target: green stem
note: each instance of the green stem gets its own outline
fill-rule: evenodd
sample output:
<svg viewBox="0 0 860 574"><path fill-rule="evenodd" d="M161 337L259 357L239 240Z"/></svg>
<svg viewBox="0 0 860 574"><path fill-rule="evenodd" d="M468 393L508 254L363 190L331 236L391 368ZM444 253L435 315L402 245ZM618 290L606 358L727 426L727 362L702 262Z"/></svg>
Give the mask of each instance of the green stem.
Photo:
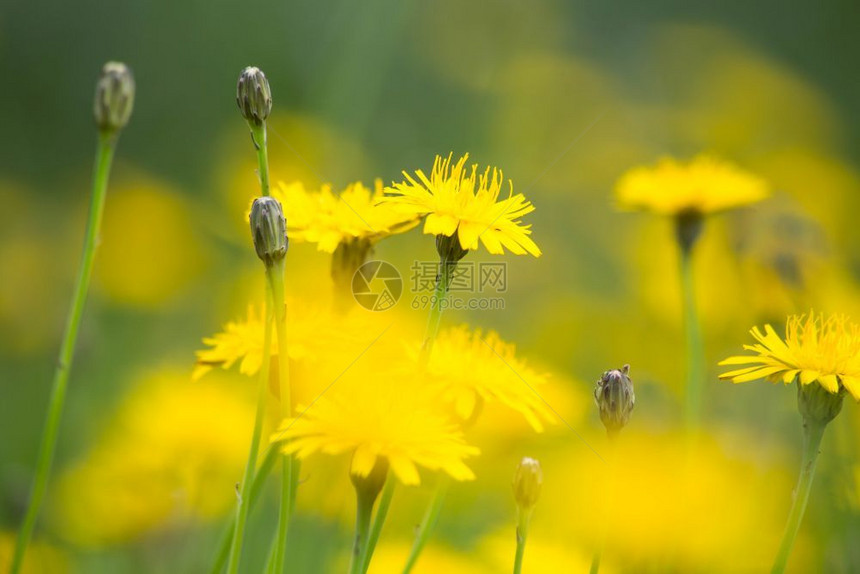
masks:
<svg viewBox="0 0 860 574"><path fill-rule="evenodd" d="M439 484L432 500L426 511L418 530L409 556L403 570L403 574L409 574L414 567L436 524L446 496L450 480L446 475L441 475Z"/></svg>
<svg viewBox="0 0 860 574"><path fill-rule="evenodd" d="M380 502L374 519L365 550L365 555L362 561L362 574L366 573L380 536L385 521L389 510L396 484L396 480L393 476L389 476L382 491Z"/></svg>
<svg viewBox="0 0 860 574"><path fill-rule="evenodd" d="M278 345L279 388L280 392L281 416L283 420L292 417L291 385L290 379L284 282L285 262L282 260L266 270L267 277L273 296ZM282 461L282 474L277 541L274 559L274 571L278 573L283 572L285 561L288 530L294 497L293 464L293 455L284 455Z"/></svg>
<svg viewBox="0 0 860 574"><path fill-rule="evenodd" d="M251 131L253 144L257 152L258 162L258 169L261 186L261 192L263 196L270 196L269 174L267 148L267 132L265 122L260 126L252 127Z"/></svg>
<svg viewBox="0 0 860 574"><path fill-rule="evenodd" d="M440 263L440 270L437 277L433 298L431 302L425 334L419 357L419 364L421 368L426 366L431 355L433 347L439 331L442 313L443 313L451 281L454 275L457 265L457 261L451 261L441 258Z"/></svg>
<svg viewBox="0 0 860 574"><path fill-rule="evenodd" d="M518 510L518 523L516 533L516 538L517 542L514 566L513 570L514 574L521 574L522 568L522 564L527 537L530 518L530 512L523 512Z"/></svg>
<svg viewBox="0 0 860 574"><path fill-rule="evenodd" d="M116 144L116 134L101 133L98 142L93 177L93 184L83 250L74 291L52 384L47 415L45 420L28 507L18 536L10 569L11 574L17 574L21 569L25 552L33 533L36 521L45 495L57 441L60 421L64 405L70 371L91 277L95 254L99 237L110 170Z"/></svg>
<svg viewBox="0 0 860 574"><path fill-rule="evenodd" d="M611 526L614 514L614 510L612 494L615 490L616 478L615 463L618 433L616 432L607 432L609 446L607 454L606 476L605 483L606 487L602 489L603 497L602 503L604 508L602 519L600 538L591 563L590 574L597 574L599 571L603 553Z"/></svg>
<svg viewBox="0 0 860 574"><path fill-rule="evenodd" d="M772 569L772 574L780 574L784 572L806 508L814 476L820 446L827 423L817 423L806 420L804 424L804 445L801 470L794 494L794 499L780 547Z"/></svg>
<svg viewBox="0 0 860 574"><path fill-rule="evenodd" d="M266 299L268 308L264 314L265 318L262 365L260 371L259 394L250 448L238 503L235 527L228 563L228 574L237 574L241 555L245 526L247 519L251 489L253 483L267 401L272 332L273 298L269 287Z"/></svg>
<svg viewBox="0 0 860 574"><path fill-rule="evenodd" d="M249 512L253 509L259 499L266 480L273 466L280 456L278 445L273 444L268 447L263 456L263 459L255 474L251 487L249 506ZM210 569L211 574L220 574L223 570L229 556L234 534L236 520L236 516L232 515L219 544L219 550L212 568Z"/></svg>
<svg viewBox="0 0 860 574"><path fill-rule="evenodd" d="M367 555L368 542L372 511L374 502L374 498L361 492L357 488L356 524L355 531L355 535L351 560L349 570L349 574L363 574L364 560Z"/></svg>
<svg viewBox="0 0 860 574"><path fill-rule="evenodd" d="M702 389L704 364L702 336L696 308L691 250L682 248L680 262L680 269L687 356L685 419L688 434L692 436L697 432L700 422L702 399Z"/></svg>

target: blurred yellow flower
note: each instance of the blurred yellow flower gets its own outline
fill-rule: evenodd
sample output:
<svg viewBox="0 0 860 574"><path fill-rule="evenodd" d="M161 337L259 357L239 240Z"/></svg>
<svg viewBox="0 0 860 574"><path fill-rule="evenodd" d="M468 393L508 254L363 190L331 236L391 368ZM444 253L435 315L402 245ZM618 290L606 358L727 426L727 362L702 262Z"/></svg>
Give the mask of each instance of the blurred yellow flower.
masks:
<svg viewBox="0 0 860 574"><path fill-rule="evenodd" d="M317 358L346 343L356 341L359 333L365 332L367 315L358 312L345 315L335 315L331 312L318 307L308 306L298 301L287 301L289 351L291 359L297 360ZM262 311L257 311L253 305L249 305L247 317L243 320L229 321L221 332L202 340L210 347L196 352L196 365L191 379L198 380L214 367L230 368L240 360L240 372L251 377L260 370L263 352L263 322ZM278 357L277 344L273 340L272 357Z"/></svg>
<svg viewBox="0 0 860 574"><path fill-rule="evenodd" d="M769 186L764 180L729 163L708 155L699 155L686 164L671 158L664 158L653 167L637 167L622 175L616 187L616 196L621 208L650 211L663 215L699 214L704 215L754 203L764 199L769 193Z"/></svg>
<svg viewBox="0 0 860 574"><path fill-rule="evenodd" d="M791 383L796 377L802 386L816 382L830 393L838 393L841 387L847 389L855 399L860 400L860 326L850 322L846 316L835 314L825 318L810 311L809 315L792 315L787 319L785 340L781 339L768 323L764 328L764 333L756 326L750 332L759 343L752 345L744 345L744 349L758 354L749 356L733 356L721 361L719 365L752 365L721 374L720 378L739 383L765 378L774 382Z"/></svg>
<svg viewBox="0 0 860 574"><path fill-rule="evenodd" d="M380 457L387 459L392 472L403 484L414 485L421 483L417 466L433 470L442 470L457 480L472 480L475 476L462 460L478 454L478 449L466 443L460 430L437 408L438 400L424 388L419 388L403 378L381 373L377 369L355 366L347 374L347 380L337 380L337 387L322 395L306 408L299 407L297 418L285 420L278 432L273 435L272 441L284 441L283 452L296 453L301 460L317 452L334 455L352 451L351 474L367 477Z"/></svg>
<svg viewBox="0 0 860 574"><path fill-rule="evenodd" d="M521 194L514 195L512 183L507 198L497 202L504 178L501 170L488 167L480 176L477 171L477 164L473 164L470 174L465 169L468 153L460 158L456 164L451 163L453 153L445 159L437 155L429 179L421 169L416 171L417 180L404 171L406 181L394 184L394 188L387 188L385 201L402 206L409 213L425 216L424 234L451 236L458 235L460 246L465 250L477 250L479 238L489 253L504 254L504 247L516 255L528 253L537 257L541 255L541 251L531 238L531 226L522 224L519 220L523 216L535 210L534 206Z"/></svg>
<svg viewBox="0 0 860 574"><path fill-rule="evenodd" d="M318 250L332 254L340 243L361 240L373 243L386 236L406 231L418 225L418 216L413 213L407 213L387 203L381 203L383 196L382 180L376 180L372 191L360 182L350 184L339 194L333 193L330 185L323 185L319 191L309 192L301 182L281 183L271 194L283 204L289 238L294 241L316 243Z"/></svg>
<svg viewBox="0 0 860 574"><path fill-rule="evenodd" d="M117 413L89 453L60 476L56 486L58 531L77 544L92 546L121 543L172 526L218 518L235 504L234 485L247 456L247 436L236 430L249 428L253 418L253 402L242 386L214 377L203 383L191 383L182 370L166 369L144 377L121 403Z"/></svg>
<svg viewBox="0 0 860 574"><path fill-rule="evenodd" d="M459 552L449 549L437 544L429 544L422 553L412 572L414 574L489 574L497 571L484 564L482 559L475 558L464 552ZM409 555L410 549L409 544L396 544L386 543L379 546L374 553L372 561L368 570L369 574L387 574L401 571Z"/></svg>
<svg viewBox="0 0 860 574"><path fill-rule="evenodd" d="M536 432L544 430L544 423L554 421L553 413L535 390L546 383L547 375L534 370L523 360L516 357L515 346L502 340L496 332L490 331L484 333L479 329L472 331L464 325L442 331L435 342L434 349L426 369L426 377L429 383L438 387L443 399L453 405L456 415L467 422L479 415L485 402L496 401L521 414ZM411 348L409 353L417 359L419 347Z"/></svg>

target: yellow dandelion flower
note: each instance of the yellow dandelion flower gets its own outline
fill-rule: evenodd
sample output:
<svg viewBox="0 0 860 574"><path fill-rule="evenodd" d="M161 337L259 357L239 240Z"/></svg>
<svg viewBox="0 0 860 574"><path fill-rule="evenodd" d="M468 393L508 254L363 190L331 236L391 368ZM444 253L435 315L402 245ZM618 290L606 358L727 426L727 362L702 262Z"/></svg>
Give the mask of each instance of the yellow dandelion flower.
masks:
<svg viewBox="0 0 860 574"><path fill-rule="evenodd" d="M477 164L473 164L470 172L465 169L468 153L460 158L456 164L452 164L452 153L445 159L437 155L429 179L421 169L416 171L417 180L407 173L402 172L406 180L387 189L386 202L402 206L406 212L425 217L424 233L439 236L458 236L461 247L465 250L477 250L479 239L490 253L503 255L505 247L514 254L531 254L537 258L542 252L531 238L531 226L522 224L520 218L535 210L534 206L521 194L514 195L512 183L507 198L498 201L503 182L503 174L501 170L489 167L480 175L477 170Z"/></svg>
<svg viewBox="0 0 860 574"><path fill-rule="evenodd" d="M458 417L464 420L473 420L483 403L497 401L522 415L535 431L542 432L545 423L554 421L552 412L535 390L546 383L547 375L534 370L515 355L515 346L502 340L496 332L470 331L466 325L442 331L435 343L433 353L426 368L425 375L430 384L438 388L442 398L452 405ZM419 349L410 349L412 355L418 357Z"/></svg>
<svg viewBox="0 0 860 574"><path fill-rule="evenodd" d="M381 201L383 197L383 188L381 180L376 180L373 190L366 187L360 182L350 184L339 194L333 193L330 185L323 185L319 191L310 192L299 181L288 184L281 183L271 194L283 204L288 227L287 232L291 240L317 244L318 250L332 254L339 244L356 240L365 241L371 244L387 236L406 231L416 226L418 222L417 215L405 212Z"/></svg>
<svg viewBox="0 0 860 574"><path fill-rule="evenodd" d="M291 360L314 359L326 354L328 349L337 347L350 342L357 342L358 334L364 332L366 325L363 315L355 314L335 316L329 311L300 304L296 302L288 302L288 347ZM263 315L250 305L245 319L228 322L220 333L202 340L210 347L196 352L196 365L191 379L197 380L214 367L231 368L238 360L240 373L253 377L261 367L263 352ZM277 343L273 341L271 352L273 358L278 356Z"/></svg>
<svg viewBox="0 0 860 574"><path fill-rule="evenodd" d="M401 378L383 375L356 366L347 373L349 380L338 380L336 386L305 409L299 408L300 416L285 421L272 440L283 441L284 453L294 453L302 460L315 453L334 455L352 452L351 473L363 477L368 476L380 457L386 459L392 472L403 484L416 485L420 483L418 467L443 471L456 480L472 480L475 476L462 460L479 453L478 449L466 443L459 428L436 408L437 401L424 390L413 387Z"/></svg>
<svg viewBox="0 0 860 574"><path fill-rule="evenodd" d="M671 158L664 158L653 167L637 167L624 174L616 185L616 196L620 206L627 209L651 211L662 215L707 214L739 207L760 201L769 194L769 186L764 180L729 163L708 155L699 155L689 162L683 163Z"/></svg>
<svg viewBox="0 0 860 574"><path fill-rule="evenodd" d="M756 326L750 332L758 343L753 345L744 345L744 349L758 354L747 356L731 356L718 364L722 365L752 365L719 375L721 379L728 379L735 383L741 383L763 378L776 382L781 381L787 385L797 379L801 385L808 385L816 382L830 393L837 393L844 387L855 399L860 400L860 326L851 322L844 315L832 315L826 318L812 313L808 315L792 315L787 319L785 340L781 339L770 324L764 325L764 333Z"/></svg>

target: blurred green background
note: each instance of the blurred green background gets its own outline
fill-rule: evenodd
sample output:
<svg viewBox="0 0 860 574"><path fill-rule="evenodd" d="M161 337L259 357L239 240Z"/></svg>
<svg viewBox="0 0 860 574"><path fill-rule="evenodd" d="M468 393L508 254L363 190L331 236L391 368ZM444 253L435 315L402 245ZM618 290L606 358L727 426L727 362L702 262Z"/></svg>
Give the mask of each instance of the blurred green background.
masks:
<svg viewBox="0 0 860 574"><path fill-rule="evenodd" d="M620 2L259 2L125 2L8 0L0 6L0 127L0 404L0 530L14 531L22 511L83 233L95 136L91 108L94 81L103 62L118 59L132 66L138 87L134 113L122 135L106 209L104 237L73 371L54 476L87 452L141 374L163 367L190 370L201 338L244 311L257 267L242 216L255 187L254 156L234 101L237 74L246 64L263 68L271 82L275 109L269 137L273 180L301 179L310 185L398 180L401 170L429 169L436 154L469 152L476 162L498 166L538 208L528 219L545 254L540 260L510 257L505 311L456 312L445 318L497 329L527 355L573 381L569 390L584 405L600 372L630 362L639 397L637 424L660 431L677 423L683 360L675 254L668 223L648 216L617 213L612 200L613 185L623 171L670 154L684 158L710 150L770 180L776 193L760 208L710 221L696 264L708 364L712 366L706 417L714 438L727 451L761 448L760 466L784 465L790 478L800 434L793 389L716 383L716 361L739 350L752 324L782 324L787 313L817 309L860 315L860 228L855 224L860 202L860 85L854 72L860 47L860 10L853 2ZM816 488L806 526L818 533L807 554L813 569L844 573L860 569L858 509L857 406L847 402ZM164 571L170 560L149 548L150 539L86 557L84 571ZM377 254L402 266L433 257L432 242L415 232L381 245ZM317 273L296 280L298 292L327 289L326 259L309 246L297 246L290 257ZM301 536L327 540L332 528L309 518ZM65 545L49 510L40 530L46 540ZM218 521L194 535L211 545ZM571 450L585 449L569 434L560 438ZM596 418L588 413L581 424L594 426Z"/></svg>

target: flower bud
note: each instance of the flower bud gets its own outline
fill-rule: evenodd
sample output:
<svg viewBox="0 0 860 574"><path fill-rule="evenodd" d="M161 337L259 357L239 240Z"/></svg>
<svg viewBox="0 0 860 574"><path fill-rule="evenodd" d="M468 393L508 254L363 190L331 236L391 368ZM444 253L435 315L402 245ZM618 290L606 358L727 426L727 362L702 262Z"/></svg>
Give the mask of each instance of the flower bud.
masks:
<svg viewBox="0 0 860 574"><path fill-rule="evenodd" d="M798 391L798 408L804 420L817 424L829 424L841 411L845 392L841 386L836 393L832 393L823 387L817 382L802 385L798 379L797 383Z"/></svg>
<svg viewBox="0 0 860 574"><path fill-rule="evenodd" d="M436 236L436 248L441 260L450 263L455 263L460 261L469 251L462 248L458 234L456 233L451 236L440 234Z"/></svg>
<svg viewBox="0 0 860 574"><path fill-rule="evenodd" d="M97 83L94 101L94 117L99 130L104 133L113 133L123 128L127 123L132 112L135 92L135 82L131 71L125 64L118 62L108 62L103 67Z"/></svg>
<svg viewBox="0 0 860 574"><path fill-rule="evenodd" d="M528 457L524 457L518 466L513 481L513 491L515 500L520 510L525 511L529 511L533 509L539 497L543 480L541 467L538 461Z"/></svg>
<svg viewBox="0 0 860 574"><path fill-rule="evenodd" d="M255 199L252 205L250 216L250 225L256 253L268 268L283 260L287 252L288 244L286 233L286 224L281 205L279 201L269 196L265 196Z"/></svg>
<svg viewBox="0 0 860 574"><path fill-rule="evenodd" d="M628 424L635 404L635 397L633 384L629 376L629 365L624 365L621 370L611 370L604 373L598 381L594 393L595 401L599 410L600 418L610 436L615 434Z"/></svg>
<svg viewBox="0 0 860 574"><path fill-rule="evenodd" d="M242 115L250 125L259 127L263 124L270 114L272 107L272 96L268 81L262 71L255 67L246 67L240 74L237 86L237 103Z"/></svg>

